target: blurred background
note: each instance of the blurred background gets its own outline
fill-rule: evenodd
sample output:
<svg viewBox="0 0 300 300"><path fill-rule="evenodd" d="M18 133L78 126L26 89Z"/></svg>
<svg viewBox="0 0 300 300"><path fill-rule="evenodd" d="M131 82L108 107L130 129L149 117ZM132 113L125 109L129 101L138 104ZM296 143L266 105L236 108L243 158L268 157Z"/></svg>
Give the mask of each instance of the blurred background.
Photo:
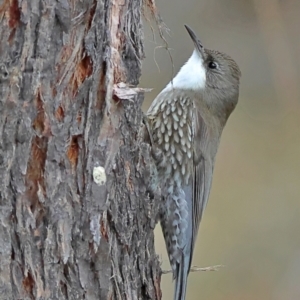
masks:
<svg viewBox="0 0 300 300"><path fill-rule="evenodd" d="M219 264L226 266L215 272L198 272L190 274L188 287L187 300L205 299L214 300L300 300L300 97L300 0L157 0L157 6L163 20L171 31L169 36L165 34L173 60L175 74L193 52L193 44L183 25L188 24L195 30L206 48L221 50L234 58L241 68L242 76L239 103L225 127L217 157L211 194L200 228L192 264L203 267ZM153 88L152 92L147 94L143 109L146 111L151 102L173 76L172 62L163 42L160 38L155 23L145 22L145 41L146 53L140 86ZM160 226L156 226L156 252L161 256L163 269L170 269ZM173 291L172 275L163 275L162 286L163 300L172 299Z"/></svg>

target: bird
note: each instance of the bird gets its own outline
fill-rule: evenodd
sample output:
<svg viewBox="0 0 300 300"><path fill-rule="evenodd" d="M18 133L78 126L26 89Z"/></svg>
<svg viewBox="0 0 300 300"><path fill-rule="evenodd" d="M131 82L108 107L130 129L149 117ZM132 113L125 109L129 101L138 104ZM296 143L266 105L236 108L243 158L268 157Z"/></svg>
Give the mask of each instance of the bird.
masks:
<svg viewBox="0 0 300 300"><path fill-rule="evenodd" d="M158 173L158 181L162 183L161 191L162 197L160 208L159 217L175 282L174 300L184 300L186 296L187 281L200 222L209 197L212 181L215 160L223 128L238 103L241 72L236 62L228 55L222 52L205 48L195 33L189 26L184 25L194 44L194 52L167 86L159 93L150 106L146 114L153 147L161 154L156 161Z"/></svg>

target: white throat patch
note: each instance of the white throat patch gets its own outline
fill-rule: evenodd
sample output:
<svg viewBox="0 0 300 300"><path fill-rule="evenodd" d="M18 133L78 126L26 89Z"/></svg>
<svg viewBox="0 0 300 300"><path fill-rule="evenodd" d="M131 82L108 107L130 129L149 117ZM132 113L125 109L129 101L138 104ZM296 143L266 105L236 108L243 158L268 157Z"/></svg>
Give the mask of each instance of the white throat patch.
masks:
<svg viewBox="0 0 300 300"><path fill-rule="evenodd" d="M205 88L206 78L206 71L204 66L202 57L198 53L195 49L192 55L186 63L182 67L173 80L166 87L164 90L165 92L174 88L177 89L185 89L200 90Z"/></svg>

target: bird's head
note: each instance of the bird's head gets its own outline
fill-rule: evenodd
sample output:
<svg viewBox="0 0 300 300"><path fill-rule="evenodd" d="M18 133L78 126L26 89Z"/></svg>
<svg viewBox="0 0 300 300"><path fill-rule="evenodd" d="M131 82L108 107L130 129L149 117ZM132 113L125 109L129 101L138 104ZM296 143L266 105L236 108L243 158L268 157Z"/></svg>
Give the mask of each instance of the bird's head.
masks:
<svg viewBox="0 0 300 300"><path fill-rule="evenodd" d="M193 54L181 69L169 85L169 87L193 91L197 94L203 95L203 98L207 105L219 110L226 110L227 118L236 105L238 100L239 88L239 84L241 73L237 63L229 56L221 52L204 48L200 40L189 26L185 25L188 32L191 37L195 47Z"/></svg>

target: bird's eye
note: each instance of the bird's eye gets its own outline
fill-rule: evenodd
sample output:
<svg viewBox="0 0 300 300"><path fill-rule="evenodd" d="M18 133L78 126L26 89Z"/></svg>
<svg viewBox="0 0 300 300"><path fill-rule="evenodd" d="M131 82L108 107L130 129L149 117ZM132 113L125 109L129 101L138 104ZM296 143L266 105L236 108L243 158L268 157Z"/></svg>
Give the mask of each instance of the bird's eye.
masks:
<svg viewBox="0 0 300 300"><path fill-rule="evenodd" d="M218 66L216 62L212 61L211 60L208 64L208 67L211 69L216 69Z"/></svg>

